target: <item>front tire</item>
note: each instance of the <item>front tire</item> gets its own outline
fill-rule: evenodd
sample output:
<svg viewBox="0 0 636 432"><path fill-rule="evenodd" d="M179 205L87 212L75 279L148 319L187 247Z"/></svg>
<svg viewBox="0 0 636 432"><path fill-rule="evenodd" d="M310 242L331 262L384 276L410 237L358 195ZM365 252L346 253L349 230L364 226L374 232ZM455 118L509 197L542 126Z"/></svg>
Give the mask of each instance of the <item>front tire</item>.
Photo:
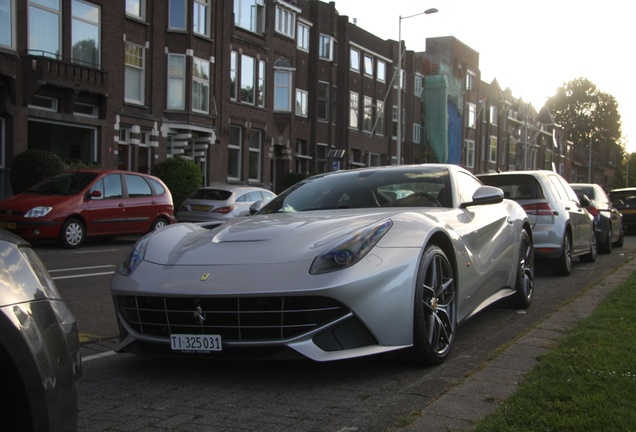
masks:
<svg viewBox="0 0 636 432"><path fill-rule="evenodd" d="M608 229L607 234L603 242L603 243L598 246L599 252L603 253L604 254L608 254L612 252L612 245L613 247L612 238L612 230L611 225Z"/></svg>
<svg viewBox="0 0 636 432"><path fill-rule="evenodd" d="M78 218L72 218L65 221L60 232L59 241L64 248L73 249L82 245L85 239L86 235L84 224Z"/></svg>
<svg viewBox="0 0 636 432"><path fill-rule="evenodd" d="M566 232L564 236L563 243L562 251L560 257L557 258L550 261L550 267L553 274L559 276L567 276L571 274L572 268L572 255L570 235Z"/></svg>
<svg viewBox="0 0 636 432"><path fill-rule="evenodd" d="M528 232L524 229L521 234L515 290L515 294L511 298L511 304L513 308L524 309L529 307L533 300L534 288L534 251L532 241Z"/></svg>
<svg viewBox="0 0 636 432"><path fill-rule="evenodd" d="M586 263L592 263L596 262L597 257L598 253L598 249L595 235L592 232L592 243L590 246L590 252L587 254L583 255L580 257L580 261Z"/></svg>
<svg viewBox="0 0 636 432"><path fill-rule="evenodd" d="M453 269L443 250L437 246L433 245L427 247L420 262L417 279L415 293L413 332L413 347L407 352L407 358L411 363L428 366L442 363L448 356L454 342L457 320L456 285Z"/></svg>

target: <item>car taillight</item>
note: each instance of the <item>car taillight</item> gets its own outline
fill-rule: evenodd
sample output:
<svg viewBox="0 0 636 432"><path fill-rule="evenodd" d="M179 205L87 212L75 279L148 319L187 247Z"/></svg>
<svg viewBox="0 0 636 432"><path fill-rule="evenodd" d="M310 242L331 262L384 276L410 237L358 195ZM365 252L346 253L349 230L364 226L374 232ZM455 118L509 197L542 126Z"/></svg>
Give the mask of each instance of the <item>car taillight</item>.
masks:
<svg viewBox="0 0 636 432"><path fill-rule="evenodd" d="M522 206L528 215L543 216L553 216L559 213L552 209L549 203L545 202L544 203L540 203L524 205Z"/></svg>
<svg viewBox="0 0 636 432"><path fill-rule="evenodd" d="M594 206L591 206L591 205L587 207L587 211L593 216L597 216L599 214L599 210Z"/></svg>
<svg viewBox="0 0 636 432"><path fill-rule="evenodd" d="M224 207L221 207L213 210L212 213L227 214L233 211L235 207L233 206L228 206Z"/></svg>

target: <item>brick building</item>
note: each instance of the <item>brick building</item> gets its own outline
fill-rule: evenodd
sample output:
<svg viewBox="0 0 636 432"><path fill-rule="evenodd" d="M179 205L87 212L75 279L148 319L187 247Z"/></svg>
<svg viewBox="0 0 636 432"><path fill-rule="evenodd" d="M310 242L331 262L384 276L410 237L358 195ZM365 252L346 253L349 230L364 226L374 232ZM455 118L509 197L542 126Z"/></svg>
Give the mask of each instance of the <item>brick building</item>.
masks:
<svg viewBox="0 0 636 432"><path fill-rule="evenodd" d="M154 163L175 156L188 157L200 166L206 183L218 181L259 185L280 192L286 185L287 175L397 163L418 163L439 161L461 164L476 172L555 166L563 174L569 170L562 130L545 114L539 115L531 106L501 90L495 80L491 85L480 81L479 53L452 37L427 39L426 53L404 52L402 74L398 73L398 41L381 39L338 14L336 3L311 0L0 0L0 199L11 194L9 175L12 158L26 149L50 150L65 159L97 163L103 167L153 173ZM398 79L402 79L402 144L396 143ZM448 119L449 128L439 118Z"/></svg>

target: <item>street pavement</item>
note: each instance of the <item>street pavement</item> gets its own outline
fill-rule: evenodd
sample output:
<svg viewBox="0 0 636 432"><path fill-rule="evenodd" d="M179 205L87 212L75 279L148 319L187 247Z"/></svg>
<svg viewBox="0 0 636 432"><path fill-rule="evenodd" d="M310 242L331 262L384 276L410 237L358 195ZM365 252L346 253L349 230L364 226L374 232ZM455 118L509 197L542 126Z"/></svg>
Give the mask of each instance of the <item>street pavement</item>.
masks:
<svg viewBox="0 0 636 432"><path fill-rule="evenodd" d="M518 384L537 363L539 357L549 351L558 340L566 336L571 328L579 321L589 316L610 292L627 280L636 269L636 261L632 258L598 283L590 287L581 295L536 326L504 351L468 377L459 385L452 388L422 410L419 417L408 427L402 431L409 432L468 431L473 429L476 421L496 411L501 404L514 393Z"/></svg>

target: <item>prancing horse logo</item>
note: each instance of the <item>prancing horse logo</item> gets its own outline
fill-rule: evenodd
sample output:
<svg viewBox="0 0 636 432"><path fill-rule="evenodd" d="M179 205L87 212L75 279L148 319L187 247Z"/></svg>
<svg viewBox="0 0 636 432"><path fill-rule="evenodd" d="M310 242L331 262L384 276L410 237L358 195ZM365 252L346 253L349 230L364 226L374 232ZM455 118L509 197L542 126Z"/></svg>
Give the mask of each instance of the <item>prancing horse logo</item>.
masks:
<svg viewBox="0 0 636 432"><path fill-rule="evenodd" d="M195 310L193 314L194 317L197 321L198 319L199 324L202 326L206 320L206 317L205 312L204 314L200 305L198 305Z"/></svg>

